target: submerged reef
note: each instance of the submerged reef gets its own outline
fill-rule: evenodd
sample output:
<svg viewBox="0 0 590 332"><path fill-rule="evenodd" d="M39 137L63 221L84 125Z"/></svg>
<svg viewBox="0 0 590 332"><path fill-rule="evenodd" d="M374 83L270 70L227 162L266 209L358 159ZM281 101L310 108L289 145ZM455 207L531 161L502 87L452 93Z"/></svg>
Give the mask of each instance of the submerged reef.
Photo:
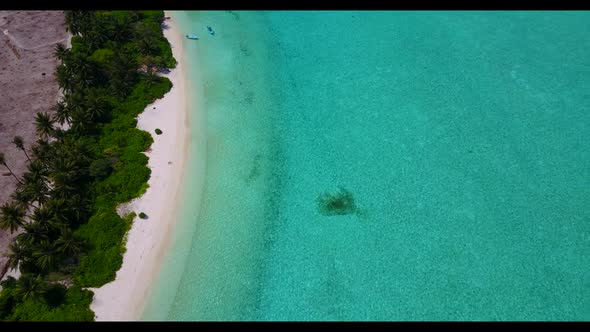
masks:
<svg viewBox="0 0 590 332"><path fill-rule="evenodd" d="M319 213L326 216L345 215L356 213L357 209L353 196L351 192L342 187L339 187L338 191L334 193L328 193L326 192L319 195L317 200Z"/></svg>

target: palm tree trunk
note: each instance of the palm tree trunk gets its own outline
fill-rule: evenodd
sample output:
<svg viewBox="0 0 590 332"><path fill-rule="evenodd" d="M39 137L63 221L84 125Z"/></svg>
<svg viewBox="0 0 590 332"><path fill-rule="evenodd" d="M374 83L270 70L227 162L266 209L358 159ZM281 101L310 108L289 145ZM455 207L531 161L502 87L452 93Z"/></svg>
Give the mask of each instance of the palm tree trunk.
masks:
<svg viewBox="0 0 590 332"><path fill-rule="evenodd" d="M7 263L2 270L0 272L0 278L1 280L8 271L9 267L9 266Z"/></svg>
<svg viewBox="0 0 590 332"><path fill-rule="evenodd" d="M26 156L30 164L32 162L29 156L28 157L28 152L27 154L26 149L23 148L22 150Z"/></svg>

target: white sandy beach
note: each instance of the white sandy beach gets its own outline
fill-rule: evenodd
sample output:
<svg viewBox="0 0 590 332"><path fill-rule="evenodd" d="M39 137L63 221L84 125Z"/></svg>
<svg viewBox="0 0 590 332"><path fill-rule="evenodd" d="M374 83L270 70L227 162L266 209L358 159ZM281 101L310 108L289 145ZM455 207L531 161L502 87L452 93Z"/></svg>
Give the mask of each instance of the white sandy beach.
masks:
<svg viewBox="0 0 590 332"><path fill-rule="evenodd" d="M138 118L138 127L149 132L155 138L150 151L145 153L149 158L148 166L151 170L151 176L148 182L149 187L144 195L125 206L123 210L147 213L148 219L143 220L136 217L127 237L126 250L121 268L117 273L115 281L93 290L95 294L91 309L95 312L97 321L105 321L138 320L143 310L151 284L155 279L175 224L178 198L180 194L190 136L185 91L186 85L183 69L183 58L182 35L178 33L175 23L170 19L165 22L170 27L163 32L169 41L178 64L169 74L164 75L172 81L173 87L163 98L148 106ZM157 127L163 131L162 135L156 135L154 131ZM166 12L166 16L170 16L170 12Z"/></svg>

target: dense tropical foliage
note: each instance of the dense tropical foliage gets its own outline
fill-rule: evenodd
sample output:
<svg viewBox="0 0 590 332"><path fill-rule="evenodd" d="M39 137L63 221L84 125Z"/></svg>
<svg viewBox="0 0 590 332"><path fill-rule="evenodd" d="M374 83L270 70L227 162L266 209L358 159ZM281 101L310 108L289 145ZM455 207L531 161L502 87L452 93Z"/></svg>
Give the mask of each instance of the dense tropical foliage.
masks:
<svg viewBox="0 0 590 332"><path fill-rule="evenodd" d="M29 162L24 176L18 177L9 166L4 154L0 153L0 164L6 167L17 183L11 201L0 207L0 227L11 232L23 229L9 248L9 269L20 269L20 279L9 278L3 282L0 297L0 320L94 320L94 314L89 308L93 294L83 287L99 287L112 280L122 263L125 236L136 214L120 217L116 210L117 205L139 196L145 191L150 173L144 152L153 142L150 134L136 128L136 117L148 104L161 97L171 88L170 80L156 75L160 70L176 66L170 46L160 29L165 17L162 11L65 11L66 25L73 35L71 50L59 43L53 53L60 62L55 75L64 97L55 105L55 114L38 113L34 120L38 137L27 154L26 142L18 135L13 141L16 147L25 153Z"/></svg>

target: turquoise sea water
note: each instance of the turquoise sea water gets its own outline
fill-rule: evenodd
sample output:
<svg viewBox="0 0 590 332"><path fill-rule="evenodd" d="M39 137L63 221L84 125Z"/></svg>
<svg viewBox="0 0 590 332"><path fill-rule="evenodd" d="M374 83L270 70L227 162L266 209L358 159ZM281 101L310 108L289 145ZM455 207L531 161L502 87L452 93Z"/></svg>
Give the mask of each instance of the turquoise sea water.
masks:
<svg viewBox="0 0 590 332"><path fill-rule="evenodd" d="M182 34L197 33L200 41L185 41L186 65L193 93L191 116L193 135L184 202L174 240L142 318L154 320L590 320L590 85L590 12L226 12L174 12ZM334 192L340 185L352 193L359 211L351 216L324 216L318 212L317 197L323 192ZM207 24L216 30L216 36L206 34Z"/></svg>

